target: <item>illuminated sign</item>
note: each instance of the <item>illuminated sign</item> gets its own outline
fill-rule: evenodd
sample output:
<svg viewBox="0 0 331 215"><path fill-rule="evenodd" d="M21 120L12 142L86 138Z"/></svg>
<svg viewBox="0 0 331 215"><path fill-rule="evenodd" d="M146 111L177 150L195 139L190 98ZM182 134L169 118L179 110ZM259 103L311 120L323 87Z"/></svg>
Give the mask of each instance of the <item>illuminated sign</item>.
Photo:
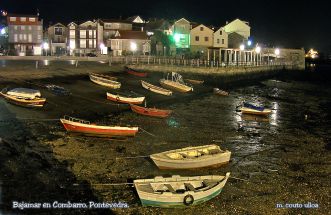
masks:
<svg viewBox="0 0 331 215"><path fill-rule="evenodd" d="M189 48L190 42L189 44L190 40L190 36L189 34L185 34L175 33L173 36L173 37L175 44L176 48Z"/></svg>

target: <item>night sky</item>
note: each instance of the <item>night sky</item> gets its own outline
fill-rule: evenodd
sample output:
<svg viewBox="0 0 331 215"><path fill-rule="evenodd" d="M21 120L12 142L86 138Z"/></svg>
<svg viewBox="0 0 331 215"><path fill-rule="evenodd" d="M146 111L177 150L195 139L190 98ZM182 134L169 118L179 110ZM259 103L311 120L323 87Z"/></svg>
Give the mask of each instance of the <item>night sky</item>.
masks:
<svg viewBox="0 0 331 215"><path fill-rule="evenodd" d="M4 9L11 13L35 13L39 9L40 15L44 20L44 24L59 22L82 21L87 19L100 18L124 18L134 15L141 15L144 19L153 17L173 19L184 17L190 21L217 26L224 26L225 22L238 18L242 20L249 21L251 28L251 34L254 41L268 45L287 48L299 48L303 47L306 49L314 48L320 51L331 52L331 25L330 21L331 13L326 1L315 0L313 1L287 1L283 0L273 1L252 0L220 1L202 0L198 1L192 0L169 0L165 1L157 0L138 0L136 1L124 0L21 0L0 0L0 9Z"/></svg>

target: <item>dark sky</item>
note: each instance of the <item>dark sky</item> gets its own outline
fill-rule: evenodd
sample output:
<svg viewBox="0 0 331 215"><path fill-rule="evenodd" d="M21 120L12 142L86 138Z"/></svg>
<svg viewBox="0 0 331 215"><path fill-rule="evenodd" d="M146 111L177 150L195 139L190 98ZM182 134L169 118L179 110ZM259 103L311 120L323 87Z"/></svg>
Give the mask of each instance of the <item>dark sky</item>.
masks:
<svg viewBox="0 0 331 215"><path fill-rule="evenodd" d="M125 0L17 0L0 0L0 9L4 9L12 13L29 13L37 11L39 8L41 18L43 18L46 24L50 21L55 22L59 21L67 23L71 21L82 21L86 19L99 18L111 18L126 17L139 14L144 18L154 17L174 19L184 17L191 21L218 26L223 26L226 21L230 21L236 18L249 21L251 26L251 34L254 41L274 46L293 48L298 48L303 47L306 49L313 48L323 51L331 52L331 11L326 1L317 0L305 1L277 0L279 1L247 0L229 0L225 1L219 0L202 0L198 1L192 0L139 0L135 1Z"/></svg>

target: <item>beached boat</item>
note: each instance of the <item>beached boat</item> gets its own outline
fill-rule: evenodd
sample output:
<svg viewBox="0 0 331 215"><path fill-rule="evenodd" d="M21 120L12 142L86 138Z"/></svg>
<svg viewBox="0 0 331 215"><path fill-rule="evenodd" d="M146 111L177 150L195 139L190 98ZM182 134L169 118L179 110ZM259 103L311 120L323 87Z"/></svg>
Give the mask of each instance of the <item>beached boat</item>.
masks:
<svg viewBox="0 0 331 215"><path fill-rule="evenodd" d="M207 167L211 167L211 166L215 167L226 164L230 161L231 152L227 150L221 150L218 145L204 145L206 146L188 147L164 152L150 155L150 157L154 162L160 169L187 169Z"/></svg>
<svg viewBox="0 0 331 215"><path fill-rule="evenodd" d="M216 175L198 176L188 177L190 176L180 176L176 175L171 177L163 178L162 176L158 176L152 179L142 179L134 180L134 185L143 206L164 207L184 207L192 205L196 205L210 200L220 194L228 179L230 175L229 171L225 176Z"/></svg>
<svg viewBox="0 0 331 215"><path fill-rule="evenodd" d="M145 99L145 97L144 96L134 97L127 97L122 95L116 94L114 94L107 92L107 99L113 101L122 103L133 104L142 104Z"/></svg>
<svg viewBox="0 0 331 215"><path fill-rule="evenodd" d="M181 75L177 73L173 72L171 74L171 80L167 78L168 79L161 79L160 82L161 86L162 86L169 89L174 90L181 92L186 92L193 91L193 87L186 85L183 81L183 79Z"/></svg>
<svg viewBox="0 0 331 215"><path fill-rule="evenodd" d="M126 70L128 74L129 74L140 77L147 77L147 73L145 72L138 71L128 67L125 67Z"/></svg>
<svg viewBox="0 0 331 215"><path fill-rule="evenodd" d="M5 87L0 93L8 102L21 106L28 107L43 107L44 103L46 102L46 98L41 98L41 94L39 90L30 89L26 88L16 88L9 90Z"/></svg>
<svg viewBox="0 0 331 215"><path fill-rule="evenodd" d="M88 121L80 119L67 116L63 116L65 117L60 119L60 120L63 125L68 132L80 133L89 136L111 137L126 137L135 136L138 131L138 127L132 127L110 126L104 126L92 124Z"/></svg>
<svg viewBox="0 0 331 215"><path fill-rule="evenodd" d="M89 73L90 80L95 83L103 86L109 87L115 89L119 89L121 87L121 83L113 80L111 78L107 77L101 77L100 75L90 74Z"/></svg>
<svg viewBox="0 0 331 215"><path fill-rule="evenodd" d="M97 77L99 77L104 78L115 81L119 78L112 76L99 73L91 73L89 74Z"/></svg>
<svg viewBox="0 0 331 215"><path fill-rule="evenodd" d="M213 92L217 95L227 96L230 94L228 92L221 90L218 88L213 88Z"/></svg>
<svg viewBox="0 0 331 215"><path fill-rule="evenodd" d="M150 116L154 117L165 118L169 116L172 112L171 110L158 109L154 108L148 108L135 105L130 104L131 108L132 111L142 115Z"/></svg>
<svg viewBox="0 0 331 215"><path fill-rule="evenodd" d="M190 79L183 79L187 82L193 84L203 84L204 82L204 80L200 80Z"/></svg>
<svg viewBox="0 0 331 215"><path fill-rule="evenodd" d="M168 96L172 95L172 91L156 86L149 83L145 81L141 81L142 87L153 92L164 95Z"/></svg>
<svg viewBox="0 0 331 215"><path fill-rule="evenodd" d="M243 107L242 107L239 109L242 113L247 114L264 115L269 115L272 111L271 109L267 109L263 107L256 106L248 103L244 103Z"/></svg>
<svg viewBox="0 0 331 215"><path fill-rule="evenodd" d="M62 87L52 84L48 84L44 86L53 93L57 95L63 95L65 96L70 95L70 91Z"/></svg>

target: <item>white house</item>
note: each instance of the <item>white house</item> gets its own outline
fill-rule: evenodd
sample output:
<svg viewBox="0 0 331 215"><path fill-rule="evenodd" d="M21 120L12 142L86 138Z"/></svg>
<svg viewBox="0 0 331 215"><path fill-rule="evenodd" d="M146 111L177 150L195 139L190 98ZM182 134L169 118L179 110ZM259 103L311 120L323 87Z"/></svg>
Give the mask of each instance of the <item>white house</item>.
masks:
<svg viewBox="0 0 331 215"><path fill-rule="evenodd" d="M213 33L214 36L212 37L214 38L213 41L213 47L218 48L228 48L228 35L225 31L225 29L221 27L222 28L220 28Z"/></svg>
<svg viewBox="0 0 331 215"><path fill-rule="evenodd" d="M241 19L236 19L229 23L228 23L223 27L226 33L230 34L232 33L236 33L240 35L246 39L247 40L250 36L250 29L251 29L248 22L240 20Z"/></svg>

